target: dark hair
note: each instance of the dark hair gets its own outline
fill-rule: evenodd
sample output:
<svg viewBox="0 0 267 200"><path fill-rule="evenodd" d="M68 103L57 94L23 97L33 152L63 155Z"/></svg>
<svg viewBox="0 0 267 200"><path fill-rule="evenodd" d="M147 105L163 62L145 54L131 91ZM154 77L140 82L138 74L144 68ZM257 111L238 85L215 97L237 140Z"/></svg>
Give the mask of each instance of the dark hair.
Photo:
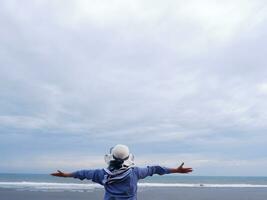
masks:
<svg viewBox="0 0 267 200"><path fill-rule="evenodd" d="M122 168L123 163L124 161L119 159L115 159L115 160L110 161L108 169L111 171L116 170Z"/></svg>

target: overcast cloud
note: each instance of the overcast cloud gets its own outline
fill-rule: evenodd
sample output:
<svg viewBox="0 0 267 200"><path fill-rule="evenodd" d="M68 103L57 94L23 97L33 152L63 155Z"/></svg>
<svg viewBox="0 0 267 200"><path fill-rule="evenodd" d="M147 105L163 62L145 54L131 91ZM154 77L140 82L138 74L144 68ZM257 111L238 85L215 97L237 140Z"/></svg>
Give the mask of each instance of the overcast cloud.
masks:
<svg viewBox="0 0 267 200"><path fill-rule="evenodd" d="M267 159L266 147L267 143L267 70L266 66L267 44L267 4L264 0L184 1L141 1L136 0L96 1L85 1L81 0L69 1L60 0L56 1L19 1L5 0L0 2L0 144L0 172L47 172L59 168L70 170L89 167L104 167L103 156L109 147L118 143L128 144L136 156L136 162L141 165L152 164L176 165L182 160L195 169L195 175L266 175ZM251 171L251 167L257 167L257 172Z"/></svg>

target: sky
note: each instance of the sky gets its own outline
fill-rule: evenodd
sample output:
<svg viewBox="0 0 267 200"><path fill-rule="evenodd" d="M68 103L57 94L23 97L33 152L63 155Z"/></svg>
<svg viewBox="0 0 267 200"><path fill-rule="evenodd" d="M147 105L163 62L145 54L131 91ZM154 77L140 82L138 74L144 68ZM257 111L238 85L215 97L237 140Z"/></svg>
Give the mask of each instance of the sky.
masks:
<svg viewBox="0 0 267 200"><path fill-rule="evenodd" d="M92 168L101 168L106 166L103 159L109 148L117 144L127 144L135 157L136 165L141 166L158 164L169 167L176 167L182 162L194 169L193 175L252 176L267 176L267 65L267 3L263 0L201 0L168 0L164 1L148 0L68 0L39 0L33 1L1 0L0 8L0 172L33 173L48 173L59 169L67 171Z"/></svg>

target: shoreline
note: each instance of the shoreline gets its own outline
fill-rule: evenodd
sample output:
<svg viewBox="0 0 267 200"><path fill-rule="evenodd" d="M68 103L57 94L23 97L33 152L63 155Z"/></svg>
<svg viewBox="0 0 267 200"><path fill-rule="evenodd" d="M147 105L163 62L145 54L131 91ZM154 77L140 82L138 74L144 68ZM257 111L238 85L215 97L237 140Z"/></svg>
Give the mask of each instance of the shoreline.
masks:
<svg viewBox="0 0 267 200"><path fill-rule="evenodd" d="M154 188L142 187L138 189L138 200L160 200L164 199L173 200L181 199L186 200L240 200L248 199L259 200L265 200L267 195L267 188L207 188L203 187L195 188L178 188L158 187ZM20 189L8 189L0 188L0 193L1 199L16 200L36 200L34 199L43 200L83 200L87 199L102 200L104 195L104 190L100 188L90 191L49 191L45 190L41 191L32 191Z"/></svg>

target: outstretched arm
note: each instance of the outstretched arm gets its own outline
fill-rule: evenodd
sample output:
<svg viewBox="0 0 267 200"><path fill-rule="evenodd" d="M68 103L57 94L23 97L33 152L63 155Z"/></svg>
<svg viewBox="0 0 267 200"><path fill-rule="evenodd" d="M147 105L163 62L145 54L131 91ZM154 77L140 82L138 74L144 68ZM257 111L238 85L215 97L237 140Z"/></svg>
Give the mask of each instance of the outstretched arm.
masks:
<svg viewBox="0 0 267 200"><path fill-rule="evenodd" d="M56 173L51 173L52 176L63 177L68 177L77 178L81 180L87 179L97 183L101 184L104 177L104 170L100 169L94 169L92 170L80 170L70 173L66 173L62 172L59 170L58 169Z"/></svg>
<svg viewBox="0 0 267 200"><path fill-rule="evenodd" d="M161 175L173 173L189 173L193 171L192 168L183 168L184 163L182 163L179 167L175 168L168 168L160 166L147 166L146 168L142 168L136 167L134 169L137 175L138 180L139 179L143 179L147 177L147 176L151 176L155 174Z"/></svg>
<svg viewBox="0 0 267 200"><path fill-rule="evenodd" d="M170 173L189 173L193 171L193 169L191 168L185 168L183 167L184 163L184 162L177 168L169 168Z"/></svg>
<svg viewBox="0 0 267 200"><path fill-rule="evenodd" d="M59 170L58 169L56 173L52 173L49 175L60 177L73 177L73 174L71 173L66 173L62 172Z"/></svg>

